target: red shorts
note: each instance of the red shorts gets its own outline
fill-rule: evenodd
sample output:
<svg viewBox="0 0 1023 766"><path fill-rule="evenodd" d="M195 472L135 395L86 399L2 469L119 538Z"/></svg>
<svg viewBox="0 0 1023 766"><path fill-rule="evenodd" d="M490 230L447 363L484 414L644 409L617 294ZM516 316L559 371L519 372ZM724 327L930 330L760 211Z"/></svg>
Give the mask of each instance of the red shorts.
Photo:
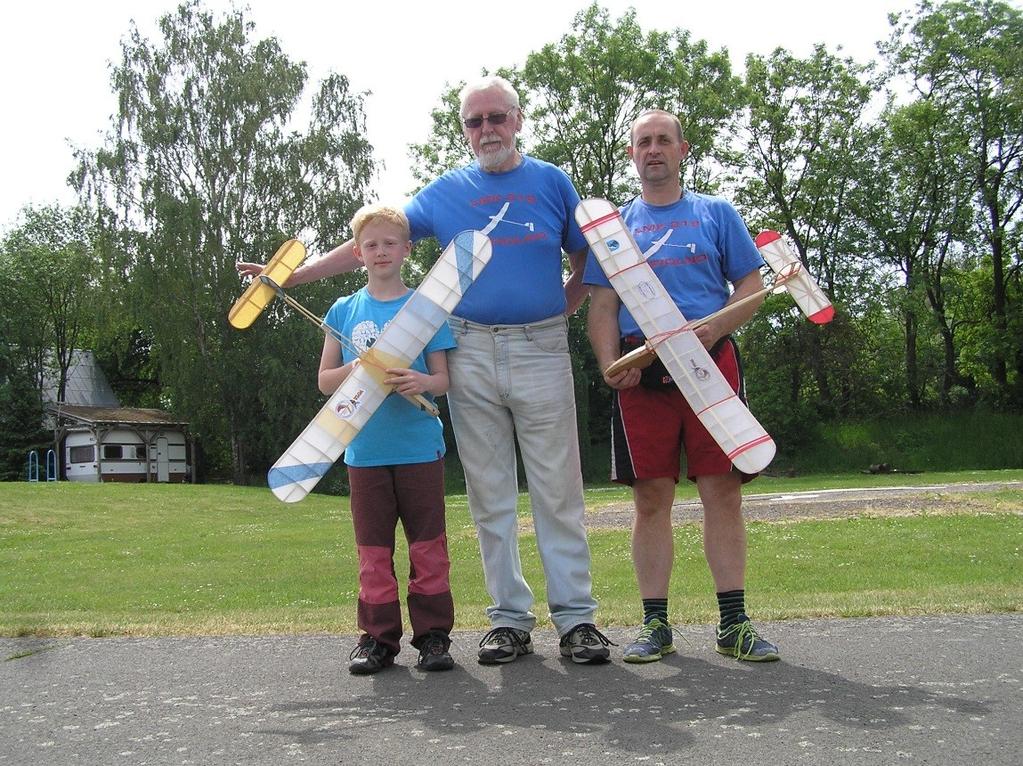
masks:
<svg viewBox="0 0 1023 766"><path fill-rule="evenodd" d="M631 486L637 479L672 478L677 482L680 475L680 463L683 450L686 458L687 476L691 481L700 476L726 474L733 470L732 463L698 418L675 384L671 382L666 385L649 387L643 384L615 392L612 405L612 453L611 480ZM712 356L720 371L741 400L746 403L740 358L734 341L729 337L718 345ZM744 483L755 476L742 474Z"/></svg>

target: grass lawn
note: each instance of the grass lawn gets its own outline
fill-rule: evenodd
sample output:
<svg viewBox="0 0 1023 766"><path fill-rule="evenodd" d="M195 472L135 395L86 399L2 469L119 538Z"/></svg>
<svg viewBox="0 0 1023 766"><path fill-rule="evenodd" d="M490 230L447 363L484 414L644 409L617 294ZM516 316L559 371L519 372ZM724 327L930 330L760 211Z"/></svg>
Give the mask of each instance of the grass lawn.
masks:
<svg viewBox="0 0 1023 766"><path fill-rule="evenodd" d="M354 633L358 570L347 500L314 494L298 505L281 505L266 489L219 486L40 483L0 483L0 635L162 635L327 632ZM774 523L750 522L748 602L757 618L1016 611L1023 609L1023 491L1000 491L976 495L968 513ZM627 530L595 530L590 533L595 591L601 625L632 625L640 617ZM476 540L464 495L448 496L448 530L458 628L483 628L487 603ZM703 559L699 524L675 527L676 565L671 594L673 616L680 622L710 623L717 617L712 584ZM929 485L945 481L1023 481L1023 470L948 474L866 476L858 475L758 480L751 494L858 486ZM546 616L543 577L532 533L521 536L523 565L535 594L542 626ZM628 491L617 486L587 489L588 508L629 500ZM396 565L400 578L408 569L404 547L400 542ZM690 485L682 485L680 499L696 495ZM521 497L520 514L528 517L528 499Z"/></svg>

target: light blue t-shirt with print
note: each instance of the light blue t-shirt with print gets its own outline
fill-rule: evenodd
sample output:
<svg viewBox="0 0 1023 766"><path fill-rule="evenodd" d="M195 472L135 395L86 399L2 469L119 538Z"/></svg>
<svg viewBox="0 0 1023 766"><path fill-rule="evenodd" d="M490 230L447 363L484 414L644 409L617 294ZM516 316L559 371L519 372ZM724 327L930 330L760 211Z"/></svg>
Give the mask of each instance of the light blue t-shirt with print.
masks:
<svg viewBox="0 0 1023 766"><path fill-rule="evenodd" d="M347 465L364 467L431 462L444 456L445 450L442 421L411 404L402 396L393 393L385 398L377 410L345 450L344 460ZM402 297L387 301L376 300L365 287L351 295L338 299L326 314L325 323L351 339L360 353L370 348L388 323L413 294L411 290ZM445 322L409 368L428 373L425 358L426 353L454 348L457 343ZM348 363L357 358L355 352L343 345L340 363Z"/></svg>
<svg viewBox="0 0 1023 766"><path fill-rule="evenodd" d="M493 247L492 258L477 280L467 289L452 315L482 324L527 324L565 313L567 307L563 284L563 252L578 252L587 246L573 215L580 198L567 175L555 166L525 155L519 165L508 172L486 173L476 163L444 174L419 192L405 207L414 240L434 235L444 248L461 230L476 229L488 235Z"/></svg>
<svg viewBox="0 0 1023 766"><path fill-rule="evenodd" d="M686 191L681 200L666 206L650 205L638 197L620 208L623 219L643 253L648 253L657 242L662 242L646 260L687 320L699 319L723 307L730 296L729 285L763 266L764 262L739 214L729 202L719 197ZM585 284L611 287L610 282L591 251L587 257L583 280ZM623 304L618 315L621 335L643 336L638 324Z"/></svg>

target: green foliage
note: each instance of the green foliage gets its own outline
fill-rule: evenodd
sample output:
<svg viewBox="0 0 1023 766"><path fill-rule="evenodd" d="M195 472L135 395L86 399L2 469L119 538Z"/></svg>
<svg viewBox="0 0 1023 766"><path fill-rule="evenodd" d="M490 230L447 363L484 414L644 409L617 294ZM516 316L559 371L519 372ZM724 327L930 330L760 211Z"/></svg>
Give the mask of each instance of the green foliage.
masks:
<svg viewBox="0 0 1023 766"><path fill-rule="evenodd" d="M45 455L52 443L48 433L42 429L43 410L38 387L30 369L31 365L14 346L0 344L0 481L12 481L26 478L27 454L33 450L39 451L39 476L45 479Z"/></svg>
<svg viewBox="0 0 1023 766"><path fill-rule="evenodd" d="M886 50L892 69L907 79L922 100L932 103L943 114L962 149L961 173L971 185L974 237L962 243L990 264L991 284L990 324L990 354L986 365L999 402L1018 408L1023 402L1019 374L1023 365L1019 329L1020 323L1020 212L1023 196L1023 10L995 0L975 0L971 2L948 2L938 5L922 1L915 14L898 20Z"/></svg>
<svg viewBox="0 0 1023 766"><path fill-rule="evenodd" d="M749 213L749 222L778 230L789 237L798 257L836 306L838 318L825 328L802 328L802 319L788 336L789 346L785 355L796 368L785 376L794 382L786 388L792 393L804 373L813 379L817 409L829 413L847 412L855 384L845 376L854 371L849 363L864 352L854 344L862 338L854 322L872 285L872 274L855 240L842 204L856 184L856 159L864 150L863 116L872 91L866 78L871 68L840 58L818 45L811 56L802 60L780 48L768 57L749 56L746 63L746 93L749 100L748 135L740 167L746 177L735 198ZM804 409L796 399L794 410ZM769 357L759 363L769 365Z"/></svg>
<svg viewBox="0 0 1023 766"><path fill-rule="evenodd" d="M977 410L958 413L916 413L909 415L818 423L813 430L813 442L794 449L779 441L781 455L776 459L772 471L793 470L800 474L818 474L868 470L870 466L884 464L903 471L987 470L1016 468L1023 464L1023 415Z"/></svg>
<svg viewBox="0 0 1023 766"><path fill-rule="evenodd" d="M290 127L306 85L305 65L292 62L274 39L250 40L251 23L237 10L218 19L190 1L159 20L160 40L146 40L134 26L122 43L122 58L113 70L112 82L120 107L106 145L93 154L81 153L78 183L97 207L119 247L115 266L128 280L132 317L122 332L128 336L139 331L149 346L149 363L158 370L165 405L188 419L214 472L229 471L238 482L262 473L316 409L315 373L322 339L275 306L250 330L241 334L226 324L226 313L242 290L233 265L240 260L266 260L285 239L301 232L310 246L342 240L349 219L362 203L374 167L366 141L362 95L351 93L343 75L329 75L314 95L306 133L297 133ZM311 286L304 291L313 311L322 312L355 278Z"/></svg>
<svg viewBox="0 0 1023 766"><path fill-rule="evenodd" d="M905 336L904 345L906 405L918 409L936 401L948 404L950 390L958 376L954 343L957 321L957 305L948 272L962 259L962 249L953 245L965 237L969 227L970 178L962 172L965 149L948 115L933 101L917 101L903 107L890 104L870 131L870 142L877 150L862 156L861 182L851 191L850 206L863 227L865 241L881 267L903 282L902 298L893 307L901 315ZM923 357L930 342L942 349L942 367L928 374ZM940 380L940 386L928 385L932 380Z"/></svg>
<svg viewBox="0 0 1023 766"><path fill-rule="evenodd" d="M622 202L639 192L625 148L629 143L631 124L642 110L654 107L678 114L691 149L684 168L695 189L713 191L715 174L720 162L729 157L728 142L743 103L739 80L731 74L727 51L709 52L705 41L692 41L688 30L644 31L637 24L635 10L628 10L614 23L607 11L595 3L576 15L570 33L529 56L519 77L528 94L532 123L533 153L564 168L573 179L582 197L595 196Z"/></svg>
<svg viewBox="0 0 1023 766"><path fill-rule="evenodd" d="M4 339L18 347L22 358L29 361L31 374L40 382L47 371L57 380L57 398L64 401L68 370L75 350L92 341L99 326L93 307L100 293L98 282L101 277L96 227L85 208L44 207L24 209L19 225L4 237L0 250L0 283L9 312L2 321Z"/></svg>
<svg viewBox="0 0 1023 766"><path fill-rule="evenodd" d="M595 4L575 16L572 32L528 57L522 73L523 83L530 93L530 112L537 155L562 167L574 181L582 196L594 196L623 200L634 194L634 183L625 178L629 160L624 152L632 120L645 105L654 89L652 80L656 60L635 20L635 11L629 10L613 26L607 12Z"/></svg>

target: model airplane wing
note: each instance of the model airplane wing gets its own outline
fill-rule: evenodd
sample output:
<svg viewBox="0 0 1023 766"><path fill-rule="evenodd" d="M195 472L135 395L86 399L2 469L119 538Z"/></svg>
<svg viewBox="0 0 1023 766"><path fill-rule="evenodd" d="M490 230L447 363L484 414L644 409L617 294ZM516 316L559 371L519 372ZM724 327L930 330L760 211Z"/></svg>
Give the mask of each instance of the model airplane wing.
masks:
<svg viewBox="0 0 1023 766"><path fill-rule="evenodd" d="M576 207L576 218L592 250L622 301L636 320L647 339L666 335L654 349L700 420L736 467L742 472L752 474L763 470L775 456L775 443L735 393L693 331L685 328L687 321L647 263L617 210L611 203L600 199L585 199Z"/></svg>
<svg viewBox="0 0 1023 766"><path fill-rule="evenodd" d="M275 496L285 502L296 502L304 498L340 456L392 389L382 382L388 377L384 370L390 367L407 368L429 342L491 257L491 244L487 237L476 231L464 231L456 235L415 292L386 326L372 347L361 356L359 363L305 429L268 472L268 483Z"/></svg>
<svg viewBox="0 0 1023 766"><path fill-rule="evenodd" d="M237 329L247 329L275 296L275 290L263 283L258 277L253 279L247 288L231 308L228 315L229 323ZM259 276L265 275L278 285L283 285L304 259L306 255L305 247L295 238L284 243L262 270Z"/></svg>
<svg viewBox="0 0 1023 766"><path fill-rule="evenodd" d="M795 277L786 284L786 288L798 306L813 323L822 324L829 322L834 316L834 309L831 303L810 274L802 265L798 257L791 250L778 232L766 230L756 236L755 242L762 256L775 273L780 273L793 262L801 267Z"/></svg>

